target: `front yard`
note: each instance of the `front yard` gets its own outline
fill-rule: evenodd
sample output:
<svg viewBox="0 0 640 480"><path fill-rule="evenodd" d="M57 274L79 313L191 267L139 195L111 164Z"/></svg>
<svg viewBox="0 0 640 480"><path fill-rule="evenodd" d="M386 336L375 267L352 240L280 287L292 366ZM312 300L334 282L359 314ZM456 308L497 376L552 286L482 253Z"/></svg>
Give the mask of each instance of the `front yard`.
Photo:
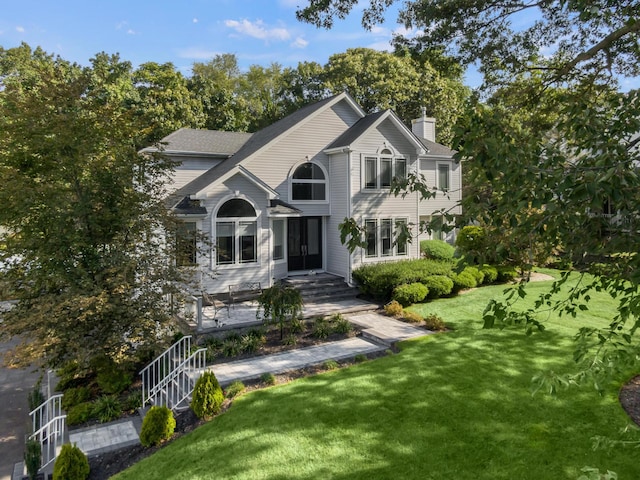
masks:
<svg viewBox="0 0 640 480"><path fill-rule="evenodd" d="M402 344L402 352L344 369L305 378L286 385L255 391L238 398L226 413L169 445L116 477L120 480L156 478L171 479L225 478L244 479L288 478L445 479L577 479L585 465L615 471L620 479L638 477L638 463L633 450L592 450L592 437L601 435L616 438L630 421L618 402L618 388L625 378L610 386L603 397L587 386L563 391L556 397L531 393L531 380L537 373L551 369L559 373L572 370L572 336L579 324L608 321L615 304L606 297L594 295L593 308L575 320L550 318L546 332L527 337L520 331L481 330L481 313L489 298L500 295L505 286L479 288L456 298L443 299L411 308L440 315L453 330Z"/></svg>

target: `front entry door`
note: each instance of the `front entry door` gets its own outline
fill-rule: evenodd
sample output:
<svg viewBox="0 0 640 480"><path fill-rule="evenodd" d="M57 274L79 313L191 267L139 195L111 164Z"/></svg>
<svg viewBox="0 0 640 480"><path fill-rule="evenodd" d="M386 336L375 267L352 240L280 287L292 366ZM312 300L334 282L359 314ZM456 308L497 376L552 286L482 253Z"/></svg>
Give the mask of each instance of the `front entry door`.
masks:
<svg viewBox="0 0 640 480"><path fill-rule="evenodd" d="M288 218L288 270L293 271L317 269L322 269L322 217L299 217L299 218Z"/></svg>

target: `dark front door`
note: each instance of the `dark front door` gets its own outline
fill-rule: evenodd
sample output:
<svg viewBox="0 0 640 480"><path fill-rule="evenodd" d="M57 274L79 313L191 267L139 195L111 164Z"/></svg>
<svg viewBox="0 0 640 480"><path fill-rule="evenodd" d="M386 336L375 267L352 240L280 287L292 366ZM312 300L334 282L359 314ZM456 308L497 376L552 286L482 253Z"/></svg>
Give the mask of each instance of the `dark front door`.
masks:
<svg viewBox="0 0 640 480"><path fill-rule="evenodd" d="M322 269L322 217L299 217L299 218L288 218L288 270L292 271L318 269Z"/></svg>

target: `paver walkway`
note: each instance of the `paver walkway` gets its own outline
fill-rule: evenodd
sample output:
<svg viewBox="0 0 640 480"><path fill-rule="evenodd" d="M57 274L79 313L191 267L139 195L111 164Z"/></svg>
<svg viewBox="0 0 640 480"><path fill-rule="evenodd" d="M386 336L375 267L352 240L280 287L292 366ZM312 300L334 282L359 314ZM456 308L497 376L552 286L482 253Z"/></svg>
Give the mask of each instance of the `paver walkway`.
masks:
<svg viewBox="0 0 640 480"><path fill-rule="evenodd" d="M373 312L345 315L347 319L363 328L363 336L323 344L284 352L210 366L221 385L227 385L236 380L243 381L259 378L264 373L276 374L320 364L330 359L341 360L354 357L359 354L367 354L384 350L397 341L426 335L430 332ZM114 450L138 443L141 421L137 416L134 420L128 419L93 427L71 431L69 437L71 443L76 443L88 456Z"/></svg>

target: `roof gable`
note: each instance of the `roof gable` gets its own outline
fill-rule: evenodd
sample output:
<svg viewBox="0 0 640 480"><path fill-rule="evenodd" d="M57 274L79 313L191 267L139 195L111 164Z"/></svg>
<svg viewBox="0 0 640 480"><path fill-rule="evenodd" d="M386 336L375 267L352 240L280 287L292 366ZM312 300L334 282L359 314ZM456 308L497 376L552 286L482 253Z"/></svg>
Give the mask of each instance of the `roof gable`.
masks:
<svg viewBox="0 0 640 480"><path fill-rule="evenodd" d="M186 128L182 128L164 137L159 143L164 145L163 153L177 155L199 155L229 157L238 151L250 138L253 134L244 132L234 132L211 130L205 130ZM146 152L159 151L156 147L149 147L143 150Z"/></svg>

